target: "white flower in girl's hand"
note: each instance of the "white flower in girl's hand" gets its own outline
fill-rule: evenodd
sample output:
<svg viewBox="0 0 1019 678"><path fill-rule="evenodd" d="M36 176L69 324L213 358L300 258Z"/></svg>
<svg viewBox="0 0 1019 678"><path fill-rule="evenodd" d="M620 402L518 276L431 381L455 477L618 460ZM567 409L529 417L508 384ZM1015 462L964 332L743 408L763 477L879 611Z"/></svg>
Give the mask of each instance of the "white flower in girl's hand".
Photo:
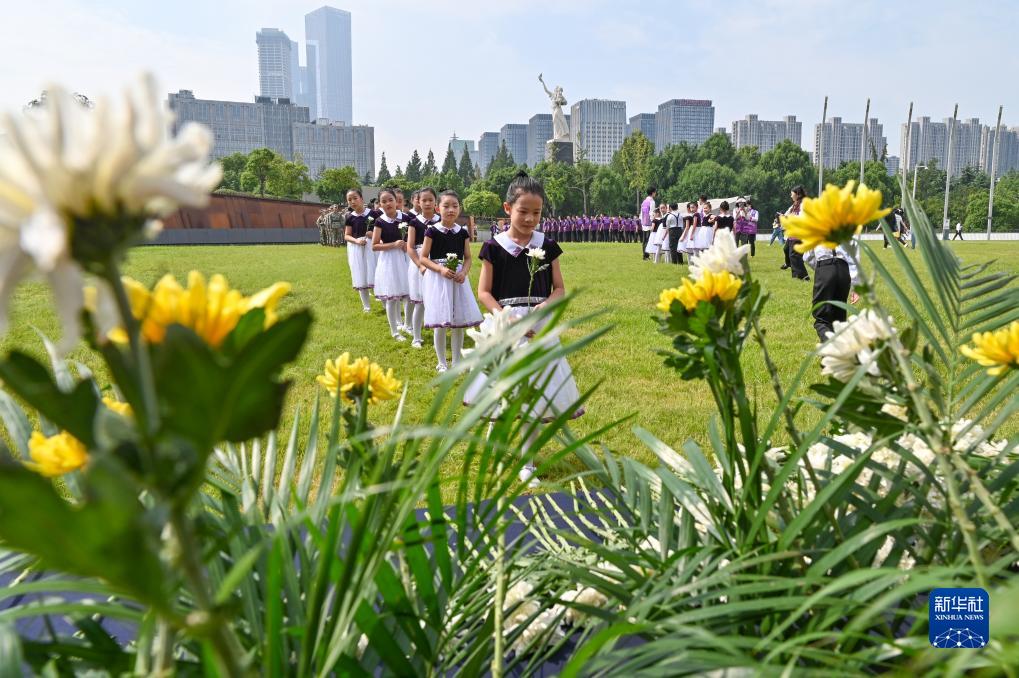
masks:
<svg viewBox="0 0 1019 678"><path fill-rule="evenodd" d="M540 248L534 248L532 249L528 249L526 253L528 257L538 260L544 260L546 255L545 250Z"/></svg>

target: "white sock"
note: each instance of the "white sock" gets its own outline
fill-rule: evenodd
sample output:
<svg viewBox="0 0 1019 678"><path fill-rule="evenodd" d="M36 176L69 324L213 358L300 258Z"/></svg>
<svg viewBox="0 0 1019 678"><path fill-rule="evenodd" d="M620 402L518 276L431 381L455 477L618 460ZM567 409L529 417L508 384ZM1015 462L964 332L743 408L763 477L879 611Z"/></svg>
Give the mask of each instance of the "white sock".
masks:
<svg viewBox="0 0 1019 678"><path fill-rule="evenodd" d="M455 365L461 361L465 332L464 328L456 328L451 330L451 343L452 361Z"/></svg>
<svg viewBox="0 0 1019 678"><path fill-rule="evenodd" d="M365 289L360 289L358 291L363 307L366 309L370 308L370 301L369 290Z"/></svg>
<svg viewBox="0 0 1019 678"><path fill-rule="evenodd" d="M398 333L399 318L400 308L400 300L396 299L390 299L385 302L386 313L392 335L396 336Z"/></svg>
<svg viewBox="0 0 1019 678"><path fill-rule="evenodd" d="M409 308L411 305L408 299L404 299L403 302L403 323L402 323L404 327L410 327L411 325L410 309Z"/></svg>
<svg viewBox="0 0 1019 678"><path fill-rule="evenodd" d="M447 366L446 351L446 328L435 328L433 332L433 342L439 365L443 366Z"/></svg>
<svg viewBox="0 0 1019 678"><path fill-rule="evenodd" d="M414 342L422 342L422 337L424 308L424 304L414 304L412 308L412 316L413 338Z"/></svg>

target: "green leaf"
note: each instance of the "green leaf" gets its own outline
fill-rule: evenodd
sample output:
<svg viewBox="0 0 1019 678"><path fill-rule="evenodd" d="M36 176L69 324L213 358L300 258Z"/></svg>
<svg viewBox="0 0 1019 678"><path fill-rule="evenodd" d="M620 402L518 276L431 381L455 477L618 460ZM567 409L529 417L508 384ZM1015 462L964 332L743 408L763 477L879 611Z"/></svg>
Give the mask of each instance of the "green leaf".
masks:
<svg viewBox="0 0 1019 678"><path fill-rule="evenodd" d="M92 424L99 402L93 383L86 381L78 382L69 393L62 391L46 368L32 357L14 350L5 360L0 361L0 377L7 388L13 391L53 424L69 433L91 449L95 447Z"/></svg>
<svg viewBox="0 0 1019 678"><path fill-rule="evenodd" d="M22 654L20 640L13 624L0 623L0 678L20 678L23 674L23 666L24 660Z"/></svg>
<svg viewBox="0 0 1019 678"><path fill-rule="evenodd" d="M55 489L52 482L18 464L0 462L0 538L7 547L38 556L44 567L82 576L98 577L161 610L168 605L164 588L162 568L158 556L158 536L146 520L144 507L138 500L138 491L123 468L111 459L93 458L81 475L80 482L85 501L79 506L71 506Z"/></svg>

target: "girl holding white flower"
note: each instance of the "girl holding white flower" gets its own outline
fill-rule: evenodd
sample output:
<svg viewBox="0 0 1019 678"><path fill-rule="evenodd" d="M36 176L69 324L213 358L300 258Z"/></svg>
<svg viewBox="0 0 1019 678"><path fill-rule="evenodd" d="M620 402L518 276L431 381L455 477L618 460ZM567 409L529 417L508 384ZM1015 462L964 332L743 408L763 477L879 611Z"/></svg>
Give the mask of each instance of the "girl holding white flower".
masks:
<svg viewBox="0 0 1019 678"><path fill-rule="evenodd" d="M565 295L565 287L559 261L562 250L557 243L537 229L546 195L542 184L521 170L510 184L503 208L510 217L509 229L483 244L479 256L483 264L478 286L478 300L494 315L507 308L518 318ZM558 359L536 378L536 383L545 384L546 395L537 404L533 415L549 420L574 407L579 398L579 393L568 363L563 359ZM471 383L465 395L465 404L472 403L487 386L486 375L481 374ZM520 471L520 479L533 486L537 484L532 463L527 465ZM554 346L559 340L554 335L540 339ZM572 411L572 417L582 416L584 409ZM533 442L529 437L524 446L524 454Z"/></svg>
<svg viewBox="0 0 1019 678"><path fill-rule="evenodd" d="M434 345L438 361L436 370L443 373L448 367L446 357L446 329L450 330L452 360L454 364L460 361L463 347L465 328L480 326L482 318L468 280L471 265L470 236L467 230L455 223L460 214L460 198L454 191L446 190L439 197L440 222L429 226L425 231L419 261L425 272L422 286L424 301L424 326L434 330ZM435 197L431 189L423 189L422 198Z"/></svg>
<svg viewBox="0 0 1019 678"><path fill-rule="evenodd" d="M374 220L369 209L364 204L361 188L354 188L347 191L346 199L351 211L346 217L344 233L344 238L347 244L347 256L353 287L358 293L363 306L363 313L371 312L369 291L374 287L376 257L370 242L372 238L370 223Z"/></svg>
<svg viewBox="0 0 1019 678"><path fill-rule="evenodd" d="M375 297L384 303L392 337L397 341L406 341L400 333L400 303L408 298L409 292L407 277L407 257L405 251L406 244L399 226L403 221L403 215L397 208L396 192L389 188L383 188L379 195L379 203L383 211L374 222L372 241L372 249L379 254L375 277Z"/></svg>
<svg viewBox="0 0 1019 678"><path fill-rule="evenodd" d="M426 231L430 227L440 222L440 218L435 209L437 197L434 189L427 187L413 193L412 200L419 210L408 222L407 253L409 260L407 275L408 279L410 311L407 323L411 328L413 335L412 348L422 348L422 331L424 320L424 312L423 279L426 269L420 258Z"/></svg>

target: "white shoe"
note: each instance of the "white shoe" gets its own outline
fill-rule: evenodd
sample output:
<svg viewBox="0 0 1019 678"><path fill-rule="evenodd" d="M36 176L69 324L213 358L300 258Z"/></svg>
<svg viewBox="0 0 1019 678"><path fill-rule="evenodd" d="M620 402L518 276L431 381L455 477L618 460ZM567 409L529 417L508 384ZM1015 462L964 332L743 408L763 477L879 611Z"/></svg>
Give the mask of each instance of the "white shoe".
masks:
<svg viewBox="0 0 1019 678"><path fill-rule="evenodd" d="M518 476L521 482L525 483L529 489L537 488L540 484L539 479L534 475L536 470L535 466L532 464L527 464L519 471Z"/></svg>
<svg viewBox="0 0 1019 678"><path fill-rule="evenodd" d="M423 346L422 341L418 340L414 340L411 345L411 347L417 349L421 349Z"/></svg>
<svg viewBox="0 0 1019 678"><path fill-rule="evenodd" d="M398 333L393 335L393 339L398 342L404 342L406 341L406 337Z"/></svg>
<svg viewBox="0 0 1019 678"><path fill-rule="evenodd" d="M363 307L363 309L362 309L364 314L370 314L372 310L370 307Z"/></svg>
<svg viewBox="0 0 1019 678"><path fill-rule="evenodd" d="M437 373L445 373L448 369L447 365L442 364L438 364L435 369Z"/></svg>
<svg viewBox="0 0 1019 678"><path fill-rule="evenodd" d="M398 325L398 332L408 335L412 335L413 333L412 328L406 325Z"/></svg>

